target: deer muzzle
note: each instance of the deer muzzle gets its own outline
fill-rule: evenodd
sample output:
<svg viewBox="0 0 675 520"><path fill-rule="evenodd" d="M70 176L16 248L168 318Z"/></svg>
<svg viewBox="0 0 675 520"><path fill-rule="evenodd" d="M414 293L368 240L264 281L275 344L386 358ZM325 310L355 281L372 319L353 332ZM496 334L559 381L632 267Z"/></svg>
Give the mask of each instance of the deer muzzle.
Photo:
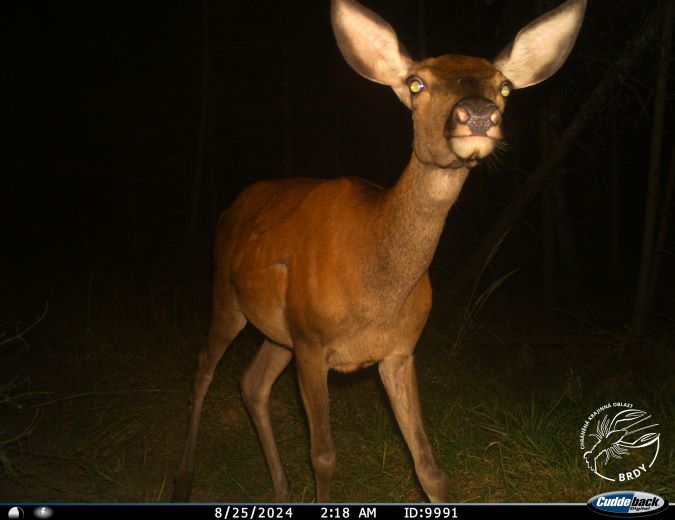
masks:
<svg viewBox="0 0 675 520"><path fill-rule="evenodd" d="M452 110L445 124L445 135L452 151L462 159L469 160L475 160L484 158L494 150L495 142L502 138L501 126L502 116L496 104L482 97L470 97L459 101Z"/></svg>

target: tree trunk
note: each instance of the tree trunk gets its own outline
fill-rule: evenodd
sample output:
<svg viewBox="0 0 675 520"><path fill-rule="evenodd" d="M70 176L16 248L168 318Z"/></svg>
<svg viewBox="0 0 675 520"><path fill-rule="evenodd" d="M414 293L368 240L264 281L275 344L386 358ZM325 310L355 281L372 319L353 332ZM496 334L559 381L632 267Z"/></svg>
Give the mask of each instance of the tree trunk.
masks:
<svg viewBox="0 0 675 520"><path fill-rule="evenodd" d="M542 190L541 196L542 224L542 305L546 307L556 306L558 298L558 288L557 283L558 277L555 228L553 208L554 207L551 186L545 186Z"/></svg>
<svg viewBox="0 0 675 520"><path fill-rule="evenodd" d="M621 276L620 253L621 246L619 230L620 230L620 195L621 197L620 180L621 177L619 172L620 164L617 125L617 112L615 104L611 104L609 108L608 118L609 134L609 157L610 191L609 211L610 225L610 261L613 283L618 284Z"/></svg>
<svg viewBox="0 0 675 520"><path fill-rule="evenodd" d="M654 263L654 244L659 197L659 188L661 172L661 163L664 120L666 106L668 70L671 52L673 19L675 8L675 0L663 0L664 8L658 71L657 73L650 155L648 184L640 265L633 316L633 331L635 335L642 335L644 328L646 316L651 310L651 304L649 296Z"/></svg>
<svg viewBox="0 0 675 520"><path fill-rule="evenodd" d="M621 264L620 217L621 181L618 133L618 116L617 103L611 103L608 108L609 155L609 172L610 180L609 208L610 262L612 277L615 286L619 284L621 277ZM611 35L616 33L616 14L614 9L609 9L609 17L608 21ZM612 42L608 37L607 42L607 52L611 51Z"/></svg>
<svg viewBox="0 0 675 520"><path fill-rule="evenodd" d="M659 222L657 238L656 238L654 263L653 272L650 283L649 301L650 307L653 305L659 276L662 258L666 255L666 243L669 227L669 221L673 199L673 193L675 190L675 141L672 147L664 197L661 207L661 218Z"/></svg>
<svg viewBox="0 0 675 520"><path fill-rule="evenodd" d="M428 56L427 51L427 44L428 40L427 31L427 16L425 0L418 0L417 5L417 9L418 42L419 58L424 59Z"/></svg>
<svg viewBox="0 0 675 520"><path fill-rule="evenodd" d="M293 160L293 110L292 99L294 87L290 59L290 45L287 45L284 51L285 57L283 88L283 114L284 136L284 163L285 177L289 178L295 176Z"/></svg>
<svg viewBox="0 0 675 520"><path fill-rule="evenodd" d="M554 179L553 188L554 218L557 240L559 269L560 277L558 282L562 290L558 296L574 301L578 298L579 284L579 267L578 262L576 234L568 208L567 199L567 180L565 172L560 170Z"/></svg>
<svg viewBox="0 0 675 520"><path fill-rule="evenodd" d="M334 176L338 177L343 175L342 170L342 145L341 147L342 139L342 120L339 94L336 90L335 96L334 123L334 156L333 160Z"/></svg>
<svg viewBox="0 0 675 520"><path fill-rule="evenodd" d="M556 306L558 299L558 266L556 242L555 203L553 192L556 181L555 175L542 188L540 200L542 221L541 227L542 245L541 257L542 261L542 304L547 307ZM558 119L559 105L559 97L555 94L545 103L539 115L540 155L540 160L543 161L554 147L559 138L556 129L556 123Z"/></svg>
<svg viewBox="0 0 675 520"><path fill-rule="evenodd" d="M615 86L629 70L653 38L658 24L656 8L652 10L640 28L604 75L600 82L563 133L559 144L539 166L512 203L505 209L479 247L465 262L452 283L449 298L456 299L470 287L488 257L523 213L540 190L547 178L574 145L575 141L595 113L603 108L608 94L612 92Z"/></svg>
<svg viewBox="0 0 675 520"><path fill-rule="evenodd" d="M573 299L577 296L578 272L575 234L567 206L567 189L566 174L563 169L557 168L545 184L541 192L542 210L542 278L543 282L542 303L546 306L557 305L560 299ZM560 99L557 91L548 102L548 109L541 121L542 151L542 161L560 139L559 129L560 123Z"/></svg>
<svg viewBox="0 0 675 520"><path fill-rule="evenodd" d="M192 253L195 243L195 237L199 223L201 194L206 160L206 153L208 141L208 130L210 103L209 93L209 54L208 13L208 0L202 0L202 60L201 83L201 100L199 120L198 137L195 171L192 190L190 219L188 231L188 255Z"/></svg>

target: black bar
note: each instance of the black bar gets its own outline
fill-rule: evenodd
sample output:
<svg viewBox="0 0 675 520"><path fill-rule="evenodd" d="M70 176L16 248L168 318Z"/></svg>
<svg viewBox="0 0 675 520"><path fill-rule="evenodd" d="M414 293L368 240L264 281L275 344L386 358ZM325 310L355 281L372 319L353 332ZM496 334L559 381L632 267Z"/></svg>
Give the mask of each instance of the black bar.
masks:
<svg viewBox="0 0 675 520"><path fill-rule="evenodd" d="M140 518L168 520L174 519L217 520L415 520L460 520L498 518L506 514L517 519L537 519L548 518L599 519L603 517L584 504L377 504L370 503L330 504L291 504L269 503L257 504L241 503L181 504L115 504L29 503L0 503L0 520L6 519L11 508L20 507L23 518L42 520L95 520ZM663 512L650 518L675 518L675 510L670 506Z"/></svg>

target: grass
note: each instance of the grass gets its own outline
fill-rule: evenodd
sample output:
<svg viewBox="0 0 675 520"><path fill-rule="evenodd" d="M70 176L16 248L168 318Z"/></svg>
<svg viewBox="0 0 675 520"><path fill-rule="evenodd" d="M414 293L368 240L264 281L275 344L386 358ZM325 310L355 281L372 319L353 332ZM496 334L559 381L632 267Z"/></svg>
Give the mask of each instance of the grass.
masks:
<svg viewBox="0 0 675 520"><path fill-rule="evenodd" d="M9 396L27 392L15 383L0 387L8 402L0 402L2 439L17 439L0 445L2 499L20 500L131 501L156 502L170 499L173 474L180 456L187 417L187 402L197 351L202 347L207 329L208 305L191 303L187 293L168 289L161 291L124 290L113 283L102 281L83 288L84 298L50 306L50 318L31 332L30 348L9 353L0 376L6 377L20 366L38 391L50 392L9 411ZM623 385L616 384L617 362L611 343L589 348L580 337L574 346L525 345L514 348L465 340L460 352L451 348L456 336L431 322L419 342L416 359L426 423L440 462L451 476L453 501L583 502L597 493L626 486L603 482L588 471L578 449L578 433L585 417L606 400L629 400L651 411L660 423L663 449L652 471L629 486L654 492L671 500L675 496L674 375L667 368L653 376L638 362L623 371ZM375 368L354 374L330 376L331 420L339 460L331 494L335 501L425 501ZM238 392L239 379L261 339L255 331L246 328L223 358L205 405L198 448L193 497L196 501L266 501L274 498L261 448ZM291 484L293 501L313 501L314 481L309 458L308 432L292 364L274 386L271 406L277 438ZM578 374L581 390L572 397L567 390L570 374ZM661 366L673 359L667 348L651 354ZM42 418L36 425L31 421L38 409ZM194 301L208 301L207 289ZM588 366L603 368L589 374Z"/></svg>

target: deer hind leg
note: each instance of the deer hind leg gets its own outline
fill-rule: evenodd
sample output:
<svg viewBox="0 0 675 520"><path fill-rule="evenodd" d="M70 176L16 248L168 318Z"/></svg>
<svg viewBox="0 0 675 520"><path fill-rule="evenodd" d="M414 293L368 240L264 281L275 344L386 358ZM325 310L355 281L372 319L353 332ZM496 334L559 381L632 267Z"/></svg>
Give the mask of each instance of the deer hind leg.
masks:
<svg viewBox="0 0 675 520"><path fill-rule="evenodd" d="M401 431L412 455L418 479L429 499L433 502L446 502L449 498L449 478L437 463L422 420L421 408L413 360L413 356L393 355L379 362L379 372L387 393Z"/></svg>
<svg viewBox="0 0 675 520"><path fill-rule="evenodd" d="M323 357L323 349L317 346L307 349L299 345L296 348L296 363L298 371L299 386L309 424L311 451L311 457L316 479L316 502L328 502L330 484L335 471L336 459L329 418L329 401L327 381L328 367Z"/></svg>
<svg viewBox="0 0 675 520"><path fill-rule="evenodd" d="M191 396L188 428L185 446L181 462L175 478L175 484L173 496L173 501L187 501L190 495L194 468L195 452L203 401L211 383L216 366L232 341L244 327L247 320L237 308L232 296L223 301L214 301L214 305L210 330L206 348L200 353Z"/></svg>
<svg viewBox="0 0 675 520"><path fill-rule="evenodd" d="M291 360L293 354L291 350L280 346L266 339L262 344L253 361L245 373L241 381L242 394L258 434L272 479L276 498L279 501L289 501L289 490L288 481L281 461L274 435L269 412L269 398L272 386Z"/></svg>

